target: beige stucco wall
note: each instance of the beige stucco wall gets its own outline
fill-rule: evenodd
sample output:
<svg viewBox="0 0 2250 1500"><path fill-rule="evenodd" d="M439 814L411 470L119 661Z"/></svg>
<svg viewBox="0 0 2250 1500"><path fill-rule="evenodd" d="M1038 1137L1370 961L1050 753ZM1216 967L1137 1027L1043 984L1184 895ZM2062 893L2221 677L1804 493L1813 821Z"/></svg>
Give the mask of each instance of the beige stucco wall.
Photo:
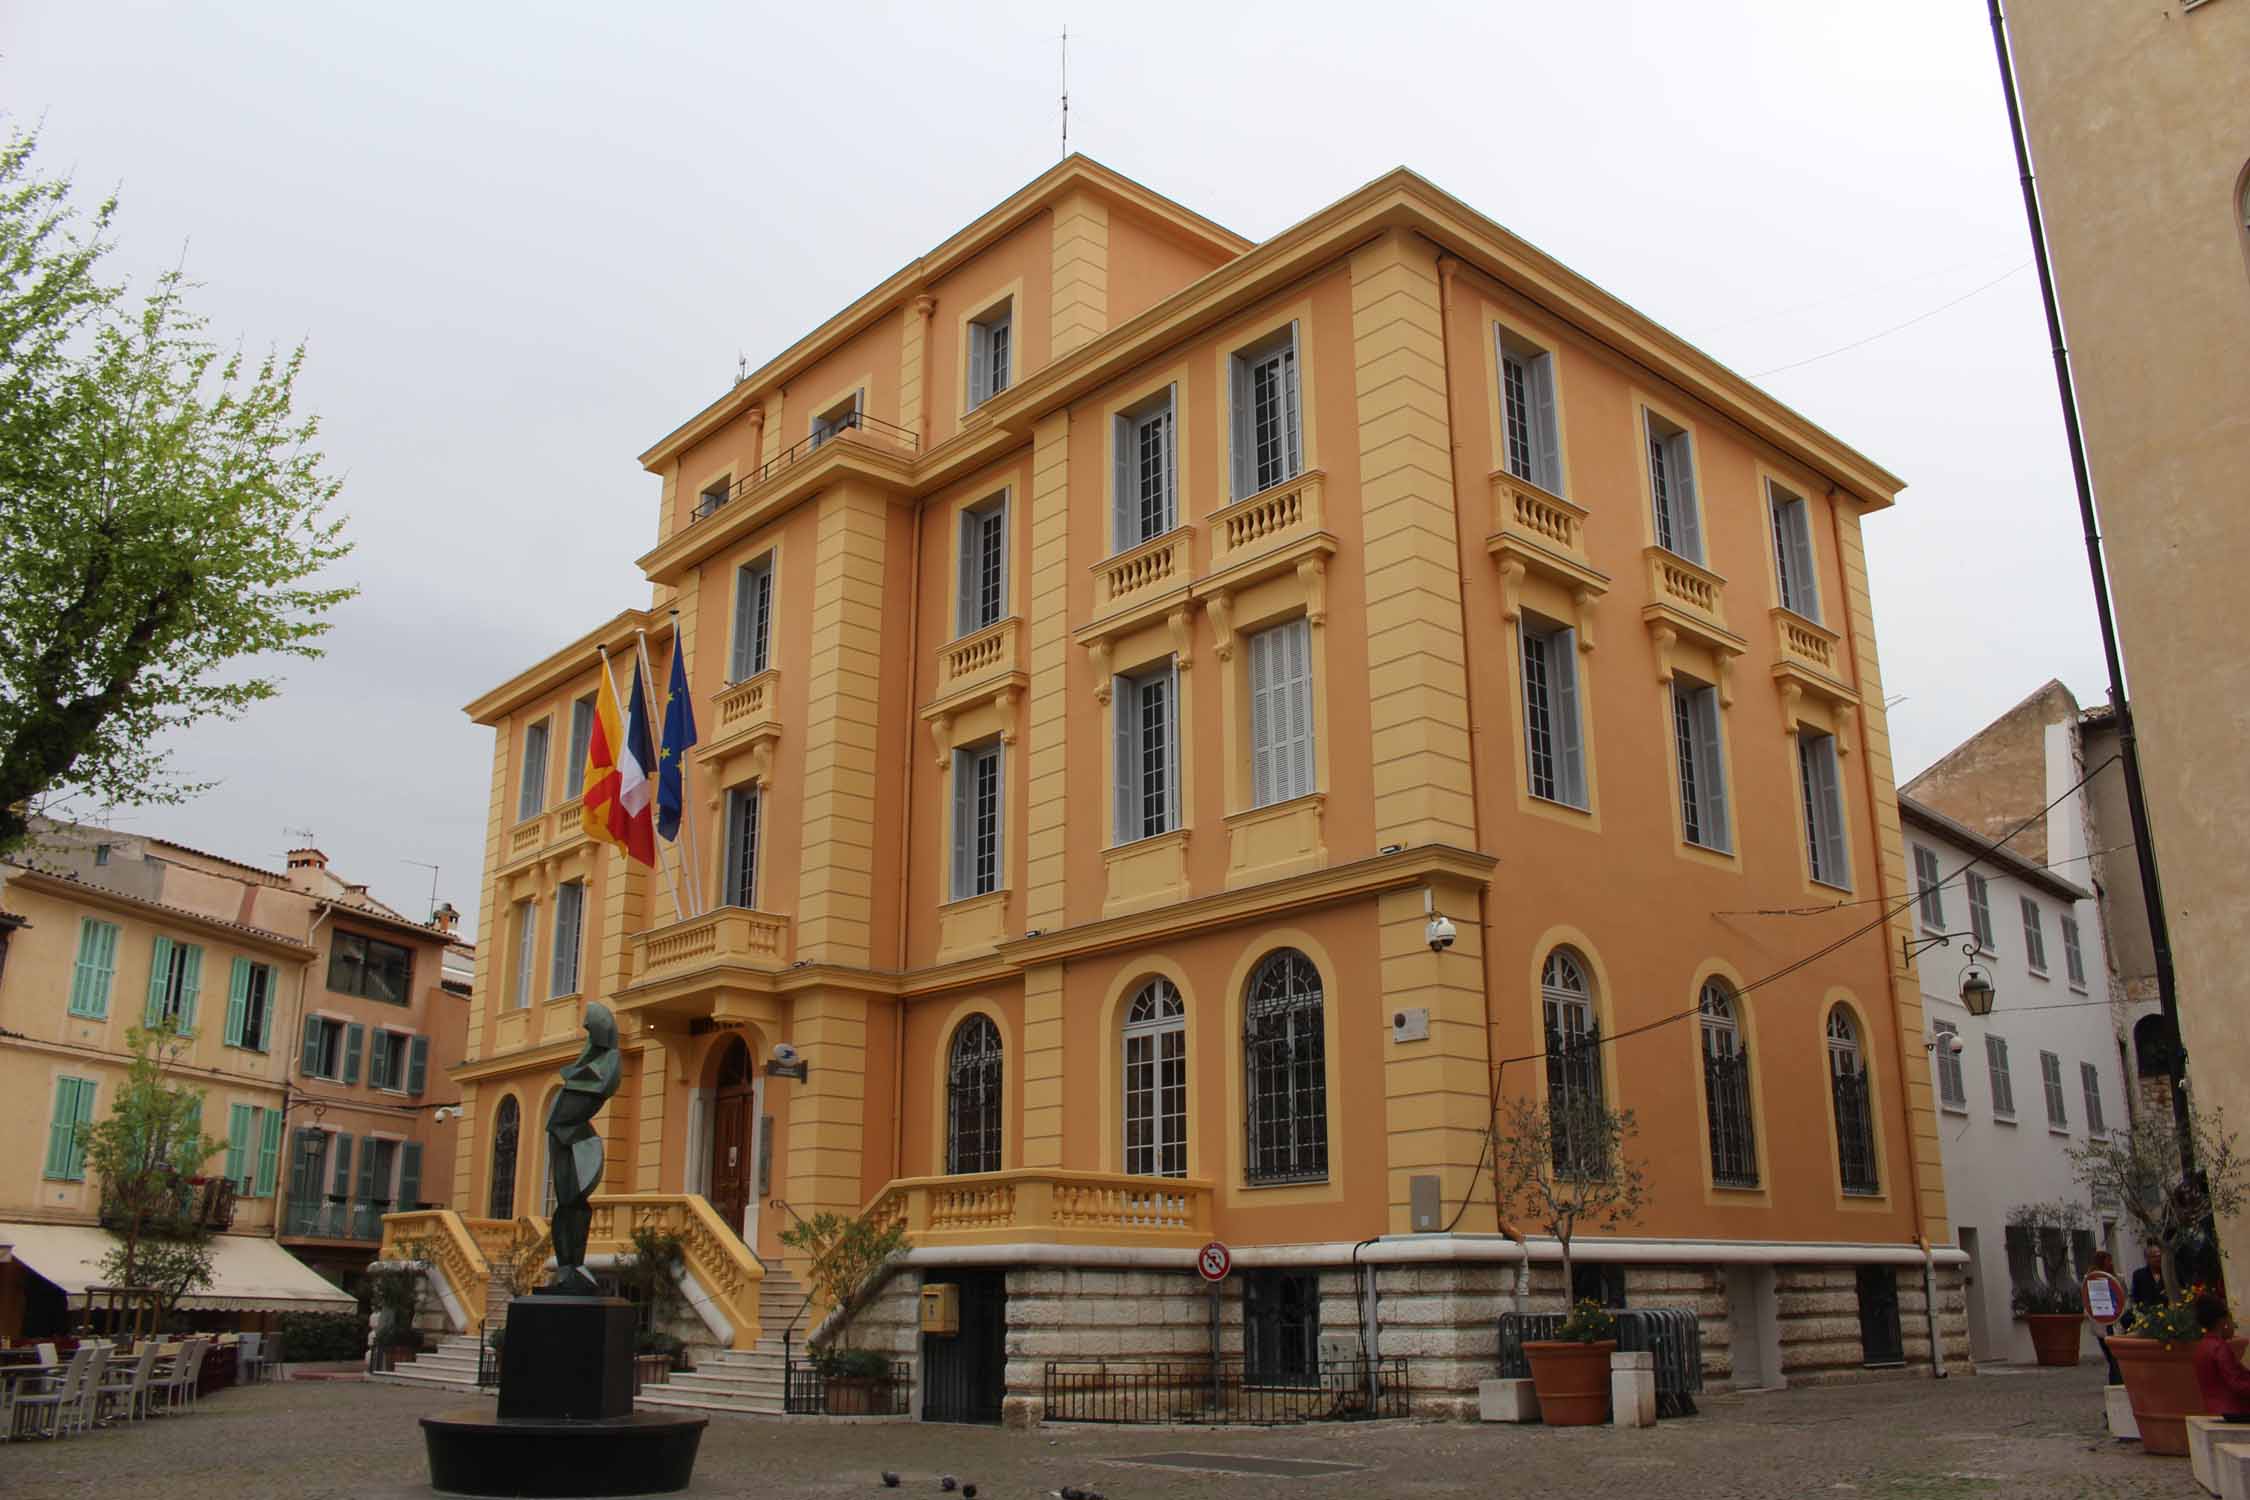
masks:
<svg viewBox="0 0 2250 1500"><path fill-rule="evenodd" d="M2250 869L2241 858L2239 830L2250 816L2250 668L2234 624L2242 563L2250 544L2250 278L2241 213L2245 167L2250 164L2250 6L2231 0L2134 6L2063 0L2024 0L2011 8L2011 38L2092 468L2178 976L2183 1037L2197 1099L2250 1123L2250 1008L2243 1005L2242 976L2250 963ZM2236 1220L2221 1232L2232 1265L2250 1264L2250 1221ZM2058 501L2055 526L2076 523Z"/></svg>

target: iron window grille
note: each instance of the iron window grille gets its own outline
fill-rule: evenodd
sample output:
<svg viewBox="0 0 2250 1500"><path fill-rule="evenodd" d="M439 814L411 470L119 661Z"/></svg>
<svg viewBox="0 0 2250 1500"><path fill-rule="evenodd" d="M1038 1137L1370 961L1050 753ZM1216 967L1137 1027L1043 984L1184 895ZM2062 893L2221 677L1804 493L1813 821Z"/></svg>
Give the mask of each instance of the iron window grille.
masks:
<svg viewBox="0 0 2250 1500"><path fill-rule="evenodd" d="M1178 990L1167 980L1159 977L1142 986L1128 1007L1123 1033L1125 1108L1124 1112L1125 1172L1135 1175L1182 1177L1186 1176L1186 1079L1184 1009Z"/></svg>
<svg viewBox="0 0 2250 1500"><path fill-rule="evenodd" d="M1003 1047L998 1027L989 1017L979 1014L970 1017L956 1030L949 1056L946 1171L955 1175L1000 1171L1002 1166L1002 1135Z"/></svg>
<svg viewBox="0 0 2250 1500"><path fill-rule="evenodd" d="M503 1098L496 1112L494 1130L488 1202L490 1217L509 1221L514 1218L515 1184L520 1128L520 1107L513 1094Z"/></svg>
<svg viewBox="0 0 2250 1500"><path fill-rule="evenodd" d="M1854 1196L1874 1196L1880 1194L1872 1116L1871 1091L1856 1025L1842 1006L1832 1008L1827 1024L1828 1050L1842 1192Z"/></svg>
<svg viewBox="0 0 2250 1500"><path fill-rule="evenodd" d="M1581 960L1569 950L1557 949L1547 957L1542 976L1544 1034L1553 1164L1559 1174L1578 1176L1602 1169L1598 1141L1578 1139L1576 1127L1605 1105L1600 1036L1586 970Z"/></svg>
<svg viewBox="0 0 2250 1500"><path fill-rule="evenodd" d="M1244 1047L1248 1109L1246 1124L1246 1179L1253 1184L1325 1181L1328 1170L1324 1012L1324 990L1318 970L1301 952L1286 949L1267 956L1253 973L1246 993Z"/></svg>
<svg viewBox="0 0 2250 1500"><path fill-rule="evenodd" d="M1711 1167L1715 1186L1754 1188L1760 1183L1751 1095L1749 1055L1739 1027L1734 996L1723 982L1713 979L1704 985L1699 1003Z"/></svg>

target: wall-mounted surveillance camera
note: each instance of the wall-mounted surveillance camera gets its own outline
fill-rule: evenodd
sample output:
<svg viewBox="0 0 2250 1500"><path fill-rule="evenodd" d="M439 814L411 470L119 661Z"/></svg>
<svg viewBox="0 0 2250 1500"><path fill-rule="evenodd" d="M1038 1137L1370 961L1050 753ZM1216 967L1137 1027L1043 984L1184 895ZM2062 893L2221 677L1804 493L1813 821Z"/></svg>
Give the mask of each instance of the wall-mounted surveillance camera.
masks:
<svg viewBox="0 0 2250 1500"><path fill-rule="evenodd" d="M1455 924L1443 914L1432 914L1426 928L1426 940L1432 951L1441 953L1452 946L1456 937Z"/></svg>
<svg viewBox="0 0 2250 1500"><path fill-rule="evenodd" d="M1957 1034L1949 1033L1946 1038L1946 1045L1950 1054L1960 1055L1964 1050L1965 1045L1961 1037Z"/></svg>

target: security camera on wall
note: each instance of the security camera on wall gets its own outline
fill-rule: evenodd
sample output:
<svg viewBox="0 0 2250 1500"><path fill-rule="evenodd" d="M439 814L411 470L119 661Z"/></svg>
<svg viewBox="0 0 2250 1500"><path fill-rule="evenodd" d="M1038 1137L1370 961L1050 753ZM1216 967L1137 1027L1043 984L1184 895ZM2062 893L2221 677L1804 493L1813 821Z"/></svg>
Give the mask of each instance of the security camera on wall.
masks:
<svg viewBox="0 0 2250 1500"><path fill-rule="evenodd" d="M1945 1040L1948 1052L1957 1056L1964 1051L1965 1044L1958 1034L1948 1033Z"/></svg>
<svg viewBox="0 0 2250 1500"><path fill-rule="evenodd" d="M1443 914L1432 914L1426 929L1426 940L1432 951L1441 953L1453 945L1456 935L1455 924Z"/></svg>

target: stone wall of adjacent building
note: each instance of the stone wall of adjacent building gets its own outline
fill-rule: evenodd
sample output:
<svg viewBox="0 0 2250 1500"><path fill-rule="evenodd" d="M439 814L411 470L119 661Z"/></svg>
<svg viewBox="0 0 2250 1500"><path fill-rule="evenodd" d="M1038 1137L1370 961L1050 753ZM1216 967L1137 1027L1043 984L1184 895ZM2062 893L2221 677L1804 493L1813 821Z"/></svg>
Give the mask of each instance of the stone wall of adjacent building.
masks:
<svg viewBox="0 0 2250 1500"><path fill-rule="evenodd" d="M1889 1267L1897 1281L1903 1360L1897 1368L1868 1368L1861 1336L1856 1266L1780 1266L1776 1279L1783 1374L1790 1385L1816 1385L1895 1374L1925 1374L1930 1363L1927 1306L1920 1269L1912 1266ZM1937 1274L1939 1329L1951 1370L1967 1374L1966 1303L1959 1268L1940 1267Z"/></svg>

